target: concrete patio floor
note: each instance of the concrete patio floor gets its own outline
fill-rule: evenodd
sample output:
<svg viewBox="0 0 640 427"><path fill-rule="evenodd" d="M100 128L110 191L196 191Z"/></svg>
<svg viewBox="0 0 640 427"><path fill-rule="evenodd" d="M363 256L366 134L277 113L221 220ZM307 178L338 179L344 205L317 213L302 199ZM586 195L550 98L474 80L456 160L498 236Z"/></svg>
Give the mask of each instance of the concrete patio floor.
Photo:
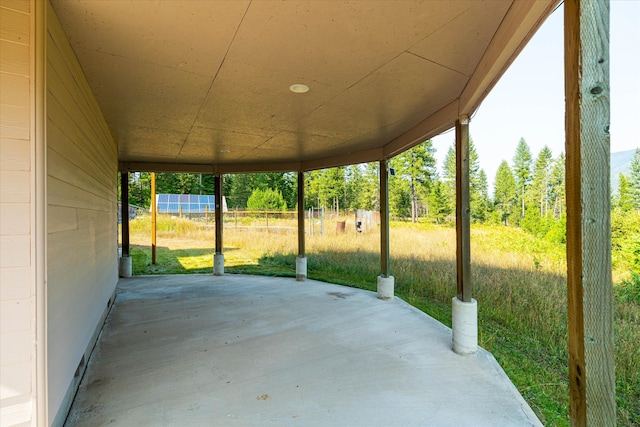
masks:
<svg viewBox="0 0 640 427"><path fill-rule="evenodd" d="M67 420L66 426L512 426L542 425L492 356L482 349L474 356L459 357L451 349L451 330L397 298L387 302L377 299L375 293L309 280L301 283L289 278L272 278L238 275L178 275L120 279L116 300L92 357Z"/></svg>

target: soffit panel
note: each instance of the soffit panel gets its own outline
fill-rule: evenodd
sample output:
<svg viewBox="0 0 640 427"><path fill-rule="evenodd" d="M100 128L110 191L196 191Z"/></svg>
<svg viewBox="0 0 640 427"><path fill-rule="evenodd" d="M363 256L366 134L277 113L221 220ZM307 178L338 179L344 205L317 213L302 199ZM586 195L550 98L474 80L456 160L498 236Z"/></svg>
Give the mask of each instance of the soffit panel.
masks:
<svg viewBox="0 0 640 427"><path fill-rule="evenodd" d="M475 2L474 6L466 10L422 40L411 48L410 52L461 73L470 76L484 53L486 48L504 17L510 6L510 2L500 1L485 1L483 2Z"/></svg>
<svg viewBox="0 0 640 427"><path fill-rule="evenodd" d="M128 0L88 1L52 0L53 5L73 47L133 60L137 63L143 63L213 76L221 63L246 10L249 1L132 1Z"/></svg>
<svg viewBox="0 0 640 427"><path fill-rule="evenodd" d="M404 53L314 111L302 120L299 127L306 132L351 140L360 135L367 134L377 129L380 133L376 141L381 144L388 142L391 135L384 130L390 125L402 122L408 117L427 113L450 102L455 93L459 93L469 79L465 76L409 53Z"/></svg>
<svg viewBox="0 0 640 427"><path fill-rule="evenodd" d="M271 137L268 135L257 135L218 129L214 129L198 127L194 127L189 134L176 160L182 163L200 163L204 162L215 163L223 163L236 162L254 150Z"/></svg>
<svg viewBox="0 0 640 427"><path fill-rule="evenodd" d="M525 29L533 29L543 18L534 14L549 13L555 0L548 1L528 16L510 1L377 1L373 2L263 1L133 1L51 0L54 6L119 147L121 162L175 162L246 167L267 162L304 162L318 166L324 157L335 163L341 154L356 159L358 151L365 151L367 159L394 141L393 153L413 144L413 140L442 126L429 118L443 116L438 111L460 98L470 81L493 82L520 44L499 44L509 51L493 53L482 70L491 76L477 76L478 65L508 12L511 22L501 37L510 35L522 20ZM312 89L306 94L292 94L288 89L292 83L305 83Z"/></svg>
<svg viewBox="0 0 640 427"><path fill-rule="evenodd" d="M310 83L316 82L339 88L348 88L412 46L431 33L442 23L450 21L474 5L474 1L416 1L335 2L307 1L275 2L252 2L227 58L255 66L257 70L269 70L303 78Z"/></svg>
<svg viewBox="0 0 640 427"><path fill-rule="evenodd" d="M85 59L87 64L83 69L89 81L94 82L92 88L115 138L121 143L133 143L128 140L120 140L121 129L131 126L155 129L176 130L186 132L193 124L210 83L211 78L199 74L187 72L180 69L165 67L84 49L76 49ZM106 80L105 75L110 76Z"/></svg>
<svg viewBox="0 0 640 427"><path fill-rule="evenodd" d="M199 126L233 131L274 135L283 130L296 130L297 122L307 113L317 108L335 95L337 91L330 87L319 83L310 84L311 90L304 94L294 94L289 89L290 85L299 81L291 73L278 73L268 70L257 71L255 64L247 64L231 60L226 60L213 84L203 105L195 125Z"/></svg>
<svg viewBox="0 0 640 427"><path fill-rule="evenodd" d="M150 162L158 161L163 162L174 162L176 158L176 153L179 152L182 142L186 137L186 133L159 129L135 127L128 127L122 130L121 140L128 141L135 141L135 144L121 144L119 148L119 155L121 159L127 159L127 161Z"/></svg>

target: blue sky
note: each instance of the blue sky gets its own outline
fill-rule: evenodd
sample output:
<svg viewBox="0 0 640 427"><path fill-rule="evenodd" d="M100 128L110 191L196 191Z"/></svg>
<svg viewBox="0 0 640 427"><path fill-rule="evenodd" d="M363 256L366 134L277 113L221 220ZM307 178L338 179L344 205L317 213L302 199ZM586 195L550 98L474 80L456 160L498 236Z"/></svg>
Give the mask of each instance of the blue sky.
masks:
<svg viewBox="0 0 640 427"><path fill-rule="evenodd" d="M502 160L506 160L511 164L517 143L522 137L526 140L535 158L544 145L548 145L555 157L564 150L564 100L563 9L561 5L542 26L482 104L470 121L470 133L479 155L481 168L487 173L490 193L492 193L495 173ZM640 0L612 0L610 12L611 143L611 152L630 150L640 146L640 108L637 104L640 100ZM456 136L452 130L433 139L439 170L442 170L443 159Z"/></svg>

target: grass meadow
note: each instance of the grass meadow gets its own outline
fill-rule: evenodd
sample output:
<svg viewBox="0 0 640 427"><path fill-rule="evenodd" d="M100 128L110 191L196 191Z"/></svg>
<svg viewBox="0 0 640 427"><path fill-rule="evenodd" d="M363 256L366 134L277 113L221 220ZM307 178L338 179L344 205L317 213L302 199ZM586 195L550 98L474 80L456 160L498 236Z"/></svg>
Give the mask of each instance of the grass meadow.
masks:
<svg viewBox="0 0 640 427"><path fill-rule="evenodd" d="M545 426L568 426L566 262L564 246L537 239L517 229L497 226L472 226L471 246L473 295L479 306L479 344L493 354ZM396 295L446 325L451 326L451 298L456 294L455 231L453 227L398 222L390 225L391 259L390 270L395 279ZM131 239L134 274L212 273L215 229L213 225L179 218L159 217L157 229L157 265L151 265L150 234L150 218L144 217L131 221ZM321 236L317 225L313 235L307 232L306 245L309 278L375 291L377 277L380 273L378 227L356 234L353 219L347 219L346 233L337 233L335 220L325 222L325 233ZM297 238L295 220L271 220L269 231L263 222L245 219L238 224L234 219L225 219L224 242L225 272L295 277L295 258L297 254ZM640 302L620 296L620 285L614 285L616 296L615 332L616 380L619 426L640 425ZM624 272L615 272L614 278L624 277Z"/></svg>

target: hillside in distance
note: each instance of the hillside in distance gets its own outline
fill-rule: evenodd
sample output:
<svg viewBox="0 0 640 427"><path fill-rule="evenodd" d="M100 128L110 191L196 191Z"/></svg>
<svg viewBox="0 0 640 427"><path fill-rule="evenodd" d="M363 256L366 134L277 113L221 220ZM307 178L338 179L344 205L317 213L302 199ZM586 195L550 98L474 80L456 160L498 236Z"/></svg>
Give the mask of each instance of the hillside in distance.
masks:
<svg viewBox="0 0 640 427"><path fill-rule="evenodd" d="M636 150L629 150L611 153L610 169L611 173L611 188L612 194L616 192L618 188L618 182L619 174L622 173L628 175L630 171L630 167L634 154Z"/></svg>

